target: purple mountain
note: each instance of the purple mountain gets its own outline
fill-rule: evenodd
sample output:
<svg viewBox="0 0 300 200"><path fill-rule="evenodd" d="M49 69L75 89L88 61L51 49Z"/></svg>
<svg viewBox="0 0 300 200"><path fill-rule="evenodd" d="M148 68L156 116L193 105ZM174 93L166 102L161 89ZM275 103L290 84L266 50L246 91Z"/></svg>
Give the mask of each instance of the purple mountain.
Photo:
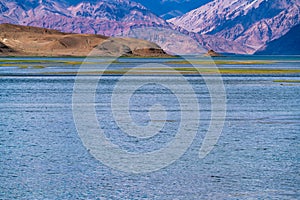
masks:
<svg viewBox="0 0 300 200"><path fill-rule="evenodd" d="M168 23L151 12L146 8L140 4L127 0L102 0L94 3L84 2L78 4L74 6L61 1L45 0L33 1L25 0L24 2L20 2L11 0L0 0L0 23L8 23L41 27L59 30L64 32L87 33L91 33L107 35L114 35L129 29L134 26L168 26Z"/></svg>

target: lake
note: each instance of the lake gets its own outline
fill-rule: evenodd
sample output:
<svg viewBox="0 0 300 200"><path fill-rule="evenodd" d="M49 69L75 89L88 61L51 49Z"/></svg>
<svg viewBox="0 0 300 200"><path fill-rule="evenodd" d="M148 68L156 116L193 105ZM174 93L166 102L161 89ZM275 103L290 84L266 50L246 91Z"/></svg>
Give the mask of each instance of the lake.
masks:
<svg viewBox="0 0 300 200"><path fill-rule="evenodd" d="M298 199L300 195L300 138L300 56L229 56L214 59L221 74L216 72L210 59L201 57L175 58L121 58L116 61L106 58L85 60L81 58L1 58L0 73L0 199ZM214 115L213 104L218 113L226 112L226 118L216 118L222 128L220 134L214 129L215 142L210 143L211 148L205 158L199 158L199 150L203 144ZM125 154L116 155L113 146L132 155L149 155L150 162L145 159L127 159ZM93 140L99 128L107 143ZM166 148L166 144L176 144L165 154L150 154ZM223 97L214 102L211 95L214 91ZM181 124L183 132L181 136L177 137ZM193 67L203 68L200 74ZM101 144L104 148L99 150L96 144ZM114 145L105 147L109 140ZM128 130L130 135L123 133L124 129ZM128 118L133 121L133 125L128 122ZM119 82L119 91L115 92Z"/></svg>

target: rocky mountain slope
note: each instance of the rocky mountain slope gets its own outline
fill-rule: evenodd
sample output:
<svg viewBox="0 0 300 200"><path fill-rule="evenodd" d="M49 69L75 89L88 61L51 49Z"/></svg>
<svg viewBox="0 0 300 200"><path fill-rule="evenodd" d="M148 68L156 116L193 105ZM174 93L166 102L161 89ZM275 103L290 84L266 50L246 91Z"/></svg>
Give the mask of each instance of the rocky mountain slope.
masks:
<svg viewBox="0 0 300 200"><path fill-rule="evenodd" d="M204 4L213 0L136 0L134 1L141 4L144 6L152 12L158 16L159 16L165 19L169 19L174 17L179 16ZM72 5L76 5L82 2L82 0L65 0L67 1ZM96 2L100 0L98 0L88 0L88 2Z"/></svg>
<svg viewBox="0 0 300 200"><path fill-rule="evenodd" d="M0 0L0 23L9 23L22 25L42 27L47 28L54 29L65 32L101 34L111 36L128 30L133 27L150 26L168 26L168 23L151 12L142 5L132 1L126 0L104 0L93 2L83 1L76 5L71 5L63 1L53 0L26 0L22 1L18 0Z"/></svg>
<svg viewBox="0 0 300 200"><path fill-rule="evenodd" d="M110 38L102 35L82 34L73 34L63 33L56 30L8 24L0 24L0 55L6 55L17 56L21 55L28 56L26 55L37 56L85 56L89 55L98 56L154 56L159 57L164 56L168 56L159 46L153 43L143 40L128 38Z"/></svg>
<svg viewBox="0 0 300 200"><path fill-rule="evenodd" d="M218 38L222 38L228 41L233 41L247 49L246 53L252 54L267 43L280 37L287 33L293 27L300 23L300 0L278 0L274 1L268 0L215 0L207 4L187 13L180 17L169 20L170 22L187 30L202 35L212 36L218 40ZM219 46L214 46L217 51Z"/></svg>
<svg viewBox="0 0 300 200"><path fill-rule="evenodd" d="M298 26L293 27L289 32L280 38L270 42L266 44L266 45L256 52L256 54L261 55L300 55L300 25L296 25Z"/></svg>

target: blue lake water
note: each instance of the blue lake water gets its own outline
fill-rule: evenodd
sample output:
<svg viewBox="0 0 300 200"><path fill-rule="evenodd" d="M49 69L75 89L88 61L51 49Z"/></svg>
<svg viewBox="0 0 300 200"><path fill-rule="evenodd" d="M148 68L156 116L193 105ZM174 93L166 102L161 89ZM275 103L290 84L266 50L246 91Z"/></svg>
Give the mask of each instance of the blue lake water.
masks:
<svg viewBox="0 0 300 200"><path fill-rule="evenodd" d="M201 76L188 76L184 77L194 90L199 102L200 125L195 138L185 153L173 163L154 172L137 174L119 171L104 164L92 156L82 142L77 132L72 109L72 97L76 76L69 74L57 74L57 72L77 72L79 66L52 63L43 68L34 68L35 63L22 63L33 67L21 68L16 61L15 65L0 67L0 199L298 199L300 195L300 82L276 82L276 80L300 80L300 74L233 75L222 75L226 92L227 106L225 124L221 135L213 150L204 159L199 159L199 151L210 122L211 114L211 99L205 82ZM95 93L95 108L100 126L104 131L106 137L126 152L149 152L162 148L174 138L181 119L179 103L175 94L167 88L157 84L147 84L134 93L130 103L132 109L131 116L139 125L146 125L149 120L148 111L152 104L159 103L168 109L167 122L159 134L148 139L140 139L123 134L114 120L111 110L111 93L121 76L103 76ZM231 57L222 59L235 60L270 60L278 62L267 64L237 65L233 66L221 65L220 68L255 68L300 69L300 57L258 57ZM147 79L155 83L157 79L167 80L170 85L181 87L176 78L167 75L161 76L137 75L130 77L128 84L137 84L141 80ZM118 68L130 67L133 63L163 63L169 59L121 59L124 63L112 66ZM88 82L97 76L81 76L83 80ZM61 60L82 61L82 58L60 58ZM28 60L37 59L43 60L46 58L28 58ZM21 58L2 58L12 60Z"/></svg>

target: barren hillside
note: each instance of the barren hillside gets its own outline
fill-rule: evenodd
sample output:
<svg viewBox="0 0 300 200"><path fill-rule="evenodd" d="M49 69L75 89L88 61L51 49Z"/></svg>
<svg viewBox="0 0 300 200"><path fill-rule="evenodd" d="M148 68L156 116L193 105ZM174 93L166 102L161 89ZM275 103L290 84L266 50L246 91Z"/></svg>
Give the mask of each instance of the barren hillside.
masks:
<svg viewBox="0 0 300 200"><path fill-rule="evenodd" d="M127 38L110 38L102 35L86 34L78 34L64 33L54 30L49 29L26 26L7 24L0 24L0 55L49 56L86 56L91 54L94 56L166 56L167 54L156 44L143 40Z"/></svg>

